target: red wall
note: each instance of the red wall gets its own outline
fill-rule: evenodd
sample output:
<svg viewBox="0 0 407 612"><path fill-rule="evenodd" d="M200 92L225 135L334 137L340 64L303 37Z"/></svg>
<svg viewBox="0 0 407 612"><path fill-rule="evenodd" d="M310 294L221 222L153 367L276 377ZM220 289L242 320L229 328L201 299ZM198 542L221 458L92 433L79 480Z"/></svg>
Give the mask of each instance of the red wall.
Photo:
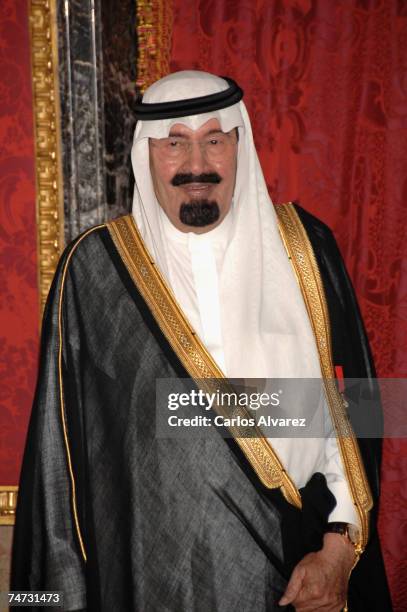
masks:
<svg viewBox="0 0 407 612"><path fill-rule="evenodd" d="M34 147L29 28L29 2L25 0L0 0L0 7L0 485L14 485L18 483L21 459L36 377L39 323L37 267L35 184Z"/></svg>

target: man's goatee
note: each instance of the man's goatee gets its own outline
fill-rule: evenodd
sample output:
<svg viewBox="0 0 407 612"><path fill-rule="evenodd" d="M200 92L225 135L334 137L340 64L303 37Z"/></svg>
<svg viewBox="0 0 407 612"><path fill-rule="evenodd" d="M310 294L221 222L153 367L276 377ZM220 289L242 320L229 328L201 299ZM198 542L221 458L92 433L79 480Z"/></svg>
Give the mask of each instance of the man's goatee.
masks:
<svg viewBox="0 0 407 612"><path fill-rule="evenodd" d="M180 208L179 217L182 223L189 226L196 227L204 227L214 223L219 219L220 213L219 207L216 201L210 201L206 199L202 199L188 203L183 203Z"/></svg>

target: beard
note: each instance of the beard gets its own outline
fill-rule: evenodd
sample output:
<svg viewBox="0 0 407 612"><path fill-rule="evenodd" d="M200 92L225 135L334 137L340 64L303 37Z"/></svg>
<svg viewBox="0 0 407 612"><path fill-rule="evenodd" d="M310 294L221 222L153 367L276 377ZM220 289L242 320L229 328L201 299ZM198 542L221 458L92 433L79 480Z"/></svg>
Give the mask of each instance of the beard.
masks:
<svg viewBox="0 0 407 612"><path fill-rule="evenodd" d="M202 200L197 200L187 203L182 203L180 208L179 217L183 224L193 227L204 227L213 224L219 219L220 211L217 201L210 201L206 199L200 199Z"/></svg>

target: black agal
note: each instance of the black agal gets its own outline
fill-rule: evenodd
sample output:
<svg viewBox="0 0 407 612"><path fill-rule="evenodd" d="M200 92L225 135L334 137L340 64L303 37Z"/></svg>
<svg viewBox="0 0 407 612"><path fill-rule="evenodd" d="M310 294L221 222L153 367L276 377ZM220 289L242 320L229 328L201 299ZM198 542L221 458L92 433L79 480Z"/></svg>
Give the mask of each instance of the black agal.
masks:
<svg viewBox="0 0 407 612"><path fill-rule="evenodd" d="M199 97L160 103L146 103L140 102L135 105L135 115L137 119L145 121L181 117L205 113L226 108L240 101L243 96L243 90L239 87L235 81L228 77L220 77L228 82L229 86L226 90L216 93Z"/></svg>

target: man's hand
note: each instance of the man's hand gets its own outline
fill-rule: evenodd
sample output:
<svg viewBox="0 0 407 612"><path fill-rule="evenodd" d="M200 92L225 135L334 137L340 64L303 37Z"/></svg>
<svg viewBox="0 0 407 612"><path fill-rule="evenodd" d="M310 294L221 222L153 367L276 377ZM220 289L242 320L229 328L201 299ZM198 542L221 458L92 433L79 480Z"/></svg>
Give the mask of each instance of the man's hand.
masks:
<svg viewBox="0 0 407 612"><path fill-rule="evenodd" d="M323 547L319 552L307 554L295 567L285 592L279 603L281 605L293 604L297 612L340 612L345 606L347 594L348 579L355 560L354 546L341 535L333 533L327 533L324 537Z"/></svg>

